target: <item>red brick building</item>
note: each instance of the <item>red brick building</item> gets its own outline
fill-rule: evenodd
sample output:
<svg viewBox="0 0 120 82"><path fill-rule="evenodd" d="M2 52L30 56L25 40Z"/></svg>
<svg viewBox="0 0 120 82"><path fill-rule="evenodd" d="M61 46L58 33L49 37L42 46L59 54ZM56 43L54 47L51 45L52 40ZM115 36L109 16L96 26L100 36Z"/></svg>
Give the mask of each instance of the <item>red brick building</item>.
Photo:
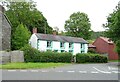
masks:
<svg viewBox="0 0 120 82"><path fill-rule="evenodd" d="M104 37L100 37L95 40L97 41L94 41L93 45L96 46L96 52L100 53L101 54L108 54L108 59L110 60L114 60L118 59L118 55L115 51L115 44L112 42L114 41L112 41L108 38Z"/></svg>

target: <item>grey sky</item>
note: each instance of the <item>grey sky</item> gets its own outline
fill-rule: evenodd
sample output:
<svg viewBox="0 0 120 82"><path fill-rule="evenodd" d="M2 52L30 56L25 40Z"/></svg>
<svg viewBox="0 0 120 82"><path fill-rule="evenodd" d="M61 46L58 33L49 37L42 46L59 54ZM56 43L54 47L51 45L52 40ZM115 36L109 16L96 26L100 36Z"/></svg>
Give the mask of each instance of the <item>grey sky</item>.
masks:
<svg viewBox="0 0 120 82"><path fill-rule="evenodd" d="M117 5L119 1L120 0L34 0L37 4L38 11L39 9L47 19L48 22L51 27L57 27L61 30L64 30L65 19L66 21L72 13L80 11L80 12L84 12L84 13L88 14L88 16L91 22L91 29L95 31L102 31L104 30L102 26L102 24L106 23L107 20L106 19L110 12L111 14Z"/></svg>

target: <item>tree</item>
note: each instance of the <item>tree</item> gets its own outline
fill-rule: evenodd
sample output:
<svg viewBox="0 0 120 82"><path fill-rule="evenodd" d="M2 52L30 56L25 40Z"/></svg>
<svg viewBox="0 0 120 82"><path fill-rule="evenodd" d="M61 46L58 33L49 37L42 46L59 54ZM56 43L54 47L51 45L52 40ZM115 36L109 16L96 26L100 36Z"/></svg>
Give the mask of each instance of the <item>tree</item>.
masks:
<svg viewBox="0 0 120 82"><path fill-rule="evenodd" d="M18 25L22 23L27 26L30 31L32 32L32 30L34 27L38 28L38 32L43 33L52 33L52 28L48 25L47 20L40 11L37 10L36 5L33 1L29 1L31 2L9 2L7 6L6 5L7 9L6 14L9 19L11 22L13 26L12 27L12 33L14 33L15 29L17 26Z"/></svg>
<svg viewBox="0 0 120 82"><path fill-rule="evenodd" d="M27 27L22 24L19 24L14 33L12 41L13 42L12 45L14 46L12 46L14 50L17 50L21 48L27 44L28 44L29 41L28 41L30 37L30 32L27 28Z"/></svg>
<svg viewBox="0 0 120 82"><path fill-rule="evenodd" d="M105 34L105 32L104 31L100 31L96 32L93 31L91 37L92 40L94 40L100 37L106 37Z"/></svg>
<svg viewBox="0 0 120 82"><path fill-rule="evenodd" d="M80 37L86 39L90 39L91 35L91 31L90 27L91 25L88 17L87 14L78 12L77 13L73 13L67 21L65 21L65 26L64 27L67 32L67 35L76 37Z"/></svg>
<svg viewBox="0 0 120 82"><path fill-rule="evenodd" d="M114 41L116 45L116 49L119 55L119 59L120 57L120 35L119 37L120 31L120 7L118 6L117 6L113 13L109 14L109 16L107 18L107 23L104 25L106 29L106 36L110 38Z"/></svg>
<svg viewBox="0 0 120 82"><path fill-rule="evenodd" d="M12 41L10 42L13 44L14 43L13 40L14 42L13 38L15 30L18 25L22 23L23 25L27 26L28 30L30 30L32 33L32 29L35 27L38 28L38 32L40 33L44 33L48 34L50 33L51 35L52 31L52 27L49 26L47 22L47 20L40 11L37 10L36 5L33 1L29 1L31 2L9 2L5 3L8 5L6 5L7 9L6 12L5 12L12 25L11 32L11 37ZM13 45L12 46L11 44L12 50L15 49Z"/></svg>

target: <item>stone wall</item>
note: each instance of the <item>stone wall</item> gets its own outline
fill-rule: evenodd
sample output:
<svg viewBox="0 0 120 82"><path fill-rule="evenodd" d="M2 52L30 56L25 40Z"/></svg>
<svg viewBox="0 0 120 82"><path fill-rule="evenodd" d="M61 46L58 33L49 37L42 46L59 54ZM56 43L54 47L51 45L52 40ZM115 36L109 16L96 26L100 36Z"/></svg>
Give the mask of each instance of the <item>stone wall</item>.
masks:
<svg viewBox="0 0 120 82"><path fill-rule="evenodd" d="M0 64L12 63L12 62L16 63L14 62L24 62L24 56L23 51L14 51L8 52L4 51L0 51Z"/></svg>
<svg viewBox="0 0 120 82"><path fill-rule="evenodd" d="M4 9L0 4L0 51L5 50L7 50L11 48L11 26L9 21L7 17L4 13Z"/></svg>

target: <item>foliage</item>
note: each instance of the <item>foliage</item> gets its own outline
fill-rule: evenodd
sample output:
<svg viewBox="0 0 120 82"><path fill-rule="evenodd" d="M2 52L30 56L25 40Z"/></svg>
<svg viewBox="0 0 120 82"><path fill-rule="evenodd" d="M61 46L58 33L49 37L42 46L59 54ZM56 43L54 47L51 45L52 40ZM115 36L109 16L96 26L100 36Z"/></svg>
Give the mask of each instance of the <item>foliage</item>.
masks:
<svg viewBox="0 0 120 82"><path fill-rule="evenodd" d="M88 53L96 53L95 49L90 48L89 50L88 48Z"/></svg>
<svg viewBox="0 0 120 82"><path fill-rule="evenodd" d="M65 27L64 25L66 32L67 30L67 35L76 37L80 37L85 39L89 39L91 36L91 32L92 32L90 28L91 25L88 17L87 14L78 12L77 13L73 13L68 20L65 21Z"/></svg>
<svg viewBox="0 0 120 82"><path fill-rule="evenodd" d="M24 48L20 49L24 51L25 58L25 62L55 62L55 63L59 62L66 63L70 63L72 59L72 54L70 53L60 53L49 51L45 52L41 52L27 45L28 46L22 47Z"/></svg>
<svg viewBox="0 0 120 82"><path fill-rule="evenodd" d="M89 54L83 54L79 53L77 54L76 55L76 62L79 63L88 63L86 62L93 63L107 63L108 61L107 57L105 56L104 56L97 54L93 54L87 53Z"/></svg>
<svg viewBox="0 0 120 82"><path fill-rule="evenodd" d="M20 50L24 51L24 61L27 62L34 62L34 57L40 54L39 50L36 49L31 47L30 45L25 45L25 46L20 49Z"/></svg>
<svg viewBox="0 0 120 82"><path fill-rule="evenodd" d="M17 25L22 23L27 26L30 31L32 31L32 28L36 27L37 29L38 27L38 32L43 33L45 33L45 29L47 34L48 32L49 34L51 30L52 33L52 29L48 24L46 19L41 12L36 9L36 4L32 1L28 2L9 2L7 6L8 11L7 9L6 14L7 16L11 22L13 26L12 29L13 34L14 32L14 31L17 26Z"/></svg>
<svg viewBox="0 0 120 82"><path fill-rule="evenodd" d="M106 37L105 32L104 31L100 31L98 32L92 32L91 39L96 39L102 36L102 37Z"/></svg>
<svg viewBox="0 0 120 82"><path fill-rule="evenodd" d="M27 26L28 30L30 30L32 33L32 29L35 27L38 28L38 32L41 33L45 33L49 34L47 33L52 33L52 28L48 25L47 20L43 15L42 12L41 12L37 10L35 2L32 1L28 2L7 2L6 8L7 8L6 12L5 12L12 25L11 31L12 29L11 36L12 34L11 38L12 40L15 32L16 27L20 24L22 23L23 25ZM15 48L13 47L15 46L11 45L12 46L12 50ZM13 43L13 39L12 42L10 43Z"/></svg>
<svg viewBox="0 0 120 82"><path fill-rule="evenodd" d="M116 43L116 49L118 53L119 57L119 61L120 59L120 41L119 39Z"/></svg>
<svg viewBox="0 0 120 82"><path fill-rule="evenodd" d="M21 48L27 44L28 44L28 41L30 37L30 32L25 25L24 27L23 24L22 24L18 25L18 26L15 31L12 41L13 42L12 45L13 49L16 50L20 49Z"/></svg>
<svg viewBox="0 0 120 82"><path fill-rule="evenodd" d="M107 30L106 29L106 33L107 37L108 37L113 40L116 44L117 48L117 52L118 52L120 58L120 44L119 46L120 42L120 35L119 37L120 31L120 9L119 4L114 11L113 13L109 14L108 18L107 19L107 23L104 25Z"/></svg>

